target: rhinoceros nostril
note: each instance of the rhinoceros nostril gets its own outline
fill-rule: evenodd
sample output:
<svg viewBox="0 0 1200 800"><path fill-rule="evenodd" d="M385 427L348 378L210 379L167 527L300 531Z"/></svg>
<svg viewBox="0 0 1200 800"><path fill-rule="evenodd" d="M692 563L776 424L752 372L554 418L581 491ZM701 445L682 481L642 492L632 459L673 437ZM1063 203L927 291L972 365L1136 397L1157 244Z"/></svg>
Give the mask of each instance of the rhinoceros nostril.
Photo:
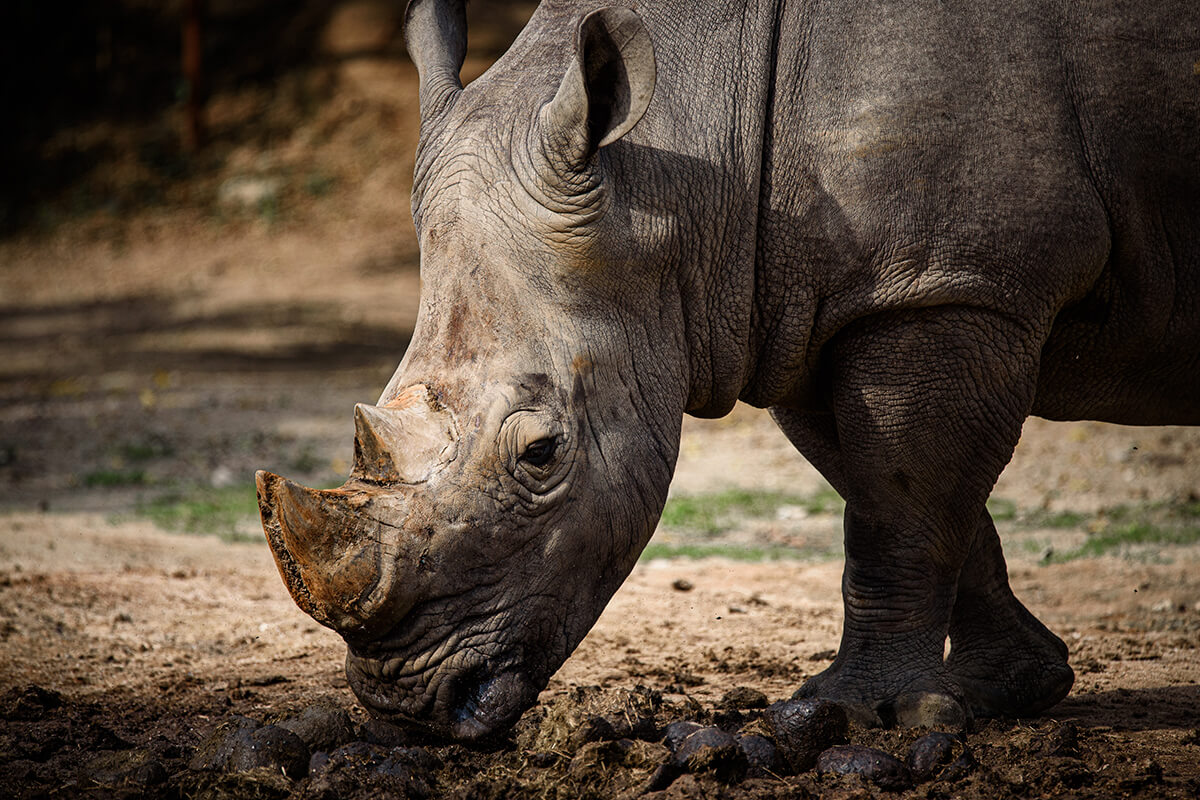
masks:
<svg viewBox="0 0 1200 800"><path fill-rule="evenodd" d="M483 699L494 680L483 666L477 666L469 669L454 678L451 687L449 702L449 714L453 722L460 723L475 719L482 706Z"/></svg>

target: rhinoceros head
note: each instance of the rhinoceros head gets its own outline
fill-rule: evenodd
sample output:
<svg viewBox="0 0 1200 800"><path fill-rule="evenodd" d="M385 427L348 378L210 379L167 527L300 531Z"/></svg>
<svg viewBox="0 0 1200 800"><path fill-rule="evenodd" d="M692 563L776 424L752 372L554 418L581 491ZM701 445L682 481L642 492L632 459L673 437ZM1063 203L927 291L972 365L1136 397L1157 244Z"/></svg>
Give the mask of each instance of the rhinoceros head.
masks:
<svg viewBox="0 0 1200 800"><path fill-rule="evenodd" d="M263 525L283 579L299 607L346 638L349 685L372 713L460 738L475 739L507 728L526 709L589 629L635 562L660 515L677 452L688 379L678 301L665 301L658 255L637 242L636 229L655 221L632 219L611 174L614 144L633 128L649 104L656 73L647 29L633 12L610 8L562 21L560 38L523 36L504 60L465 90L457 77L466 49L462 4L414 0L407 13L407 41L420 75L422 128L414 187L414 215L421 246L423 290L414 339L378 405L356 407L355 463L348 482L336 490L314 491L267 472L257 475Z"/></svg>

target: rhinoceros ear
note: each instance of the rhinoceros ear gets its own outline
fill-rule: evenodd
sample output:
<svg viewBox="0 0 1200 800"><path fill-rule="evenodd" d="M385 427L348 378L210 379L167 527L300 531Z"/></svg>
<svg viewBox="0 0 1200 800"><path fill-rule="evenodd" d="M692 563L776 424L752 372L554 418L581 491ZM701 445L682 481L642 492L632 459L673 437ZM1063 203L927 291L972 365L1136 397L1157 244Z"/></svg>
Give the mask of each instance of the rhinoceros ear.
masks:
<svg viewBox="0 0 1200 800"><path fill-rule="evenodd" d="M656 66L652 41L644 23L636 13L626 8L609 7L597 10L584 17L577 31L575 56L568 68L553 99L541 111L540 122L551 149L574 164L582 164L600 148L624 136L638 123L650 104L656 77Z"/></svg>
<svg viewBox="0 0 1200 800"><path fill-rule="evenodd" d="M459 74L466 55L466 20L464 0L410 0L405 11L404 33L407 49L418 70L421 114L424 118L440 110L454 93L463 88Z"/></svg>

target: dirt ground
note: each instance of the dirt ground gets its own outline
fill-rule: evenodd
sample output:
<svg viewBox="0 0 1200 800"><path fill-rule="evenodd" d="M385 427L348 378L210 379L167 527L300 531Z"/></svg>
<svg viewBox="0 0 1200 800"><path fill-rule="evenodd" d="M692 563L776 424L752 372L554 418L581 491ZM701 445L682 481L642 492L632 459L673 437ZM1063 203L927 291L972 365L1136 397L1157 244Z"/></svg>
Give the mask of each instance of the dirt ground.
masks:
<svg viewBox="0 0 1200 800"><path fill-rule="evenodd" d="M259 87L221 94L211 108L219 156L132 211L103 207L68 213L50 201L42 214L54 223L0 240L0 786L12 796L313 797L381 796L554 797L637 795L681 797L871 797L889 792L860 776L758 774L741 781L699 769L654 795L653 767L668 757L660 742L665 723L689 718L735 731L762 716L741 686L781 701L832 659L841 626L837 556L748 563L724 557L642 562L509 740L476 749L414 738L370 723L346 686L341 641L294 607L250 518L205 535L167 531L142 509L170 492L242 490L259 467L322 486L339 482L352 456L352 403L373 401L404 353L420 292L407 198L415 131L415 80L408 62L365 52L289 77L294 96L310 92L322 101L305 112ZM1200 544L1187 537L1059 560L1103 531L1117 508L1195 507L1200 486L1200 430L1031 421L995 493L1031 523L1001 525L1015 592L1070 645L1077 681L1069 697L1041 719L978 722L965 736L971 769L905 790L911 797L1197 797L1200 790ZM209 735L235 715L273 722L323 703L349 711L357 740L407 752L403 777L359 763L353 785L192 768ZM735 487L812 495L825 485L759 411L741 407L723 421L686 420L674 495L700 495ZM611 741L574 736L546 750L550 722L577 705L613 715L637 706L653 724ZM343 50L379 29L376 3L347 3L330 21L324 47ZM156 180L130 146L80 180L115 192ZM836 514L755 523L767 533L837 545ZM903 756L916 733L851 729L850 740ZM90 136L139 137L144 131L84 128L66 132L46 147L84 147ZM273 114L293 125L265 140L237 136ZM265 183L272 199L243 203L230 188ZM468 59L467 74L485 68L486 47ZM1077 525L1047 521L1069 511ZM588 721L568 715L572 733Z"/></svg>

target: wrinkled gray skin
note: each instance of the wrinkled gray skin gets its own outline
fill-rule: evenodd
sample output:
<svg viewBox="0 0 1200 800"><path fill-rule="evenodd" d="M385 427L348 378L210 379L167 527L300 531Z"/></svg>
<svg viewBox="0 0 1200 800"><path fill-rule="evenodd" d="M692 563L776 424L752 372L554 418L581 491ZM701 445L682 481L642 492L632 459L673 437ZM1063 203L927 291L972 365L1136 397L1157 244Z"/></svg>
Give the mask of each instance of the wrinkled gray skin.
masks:
<svg viewBox="0 0 1200 800"><path fill-rule="evenodd" d="M1200 7L1193 0L978 3L631 2L589 15L601 2L546 0L508 53L467 89L458 83L466 29L454 1L419 0L409 9L406 36L421 77L422 126L413 197L424 286L415 338L377 407L358 407L355 471L342 489L316 493L264 472L258 477L264 525L287 585L302 608L347 638L349 683L373 713L465 739L501 732L518 717L591 626L653 532L676 460L682 414L721 416L739 399L770 409L781 429L846 499L843 639L836 661L798 693L839 699L858 719L881 724L960 724L972 715L1039 713L1061 699L1073 683L1065 646L1011 594L999 540L984 504L1029 415L1138 424L1200 423Z"/></svg>

